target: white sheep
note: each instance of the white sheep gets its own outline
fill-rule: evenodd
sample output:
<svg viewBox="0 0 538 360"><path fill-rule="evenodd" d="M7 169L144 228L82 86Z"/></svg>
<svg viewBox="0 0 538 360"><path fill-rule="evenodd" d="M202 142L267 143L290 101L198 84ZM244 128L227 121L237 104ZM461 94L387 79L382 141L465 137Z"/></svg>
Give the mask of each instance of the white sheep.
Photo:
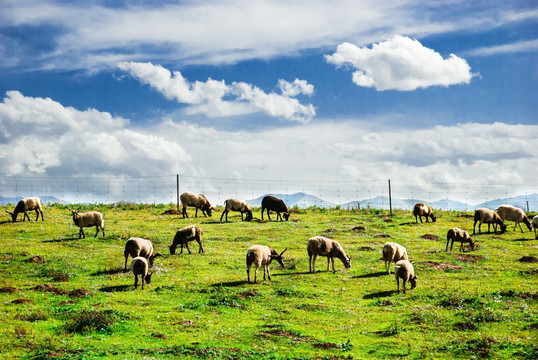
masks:
<svg viewBox="0 0 538 360"><path fill-rule="evenodd" d="M396 262L400 260L408 260L408 256L406 248L403 246L393 242L387 242L384 246L382 251L383 257L385 264L386 270L390 276L390 266L391 262Z"/></svg>
<svg viewBox="0 0 538 360"><path fill-rule="evenodd" d="M474 217L473 231L473 235L475 235L475 226L478 221L479 223L479 234L481 234L481 223L488 223L488 234L490 231L490 225L493 224L494 226L494 230L496 233L496 226L499 225L501 229L501 234L505 232L506 226L503 221L495 211L485 208L479 208L475 210Z"/></svg>
<svg viewBox="0 0 538 360"><path fill-rule="evenodd" d="M266 278L266 273L269 281L271 279L269 267L272 261L272 260L276 260L283 268L284 266L282 255L287 249L287 248L279 254L278 254L276 250L267 246L263 245L254 245L249 248L246 255L247 277L248 284L250 281L250 269L253 264L255 265L255 276L254 283L258 282L257 281L257 277L258 269L263 265L264 273L264 281Z"/></svg>
<svg viewBox="0 0 538 360"><path fill-rule="evenodd" d="M190 225L177 230L172 244L169 248L171 256L175 254L176 248L179 245L181 245L181 249L180 254L182 254L183 250L183 246L185 245L187 249L189 254L191 253L187 243L194 240L198 241L199 247L199 254L204 252L201 241L201 238L203 234L201 228L196 225Z"/></svg>
<svg viewBox="0 0 538 360"><path fill-rule="evenodd" d="M141 277L141 286L144 290L144 281L149 285L151 282L151 277L153 273L148 273L149 266L147 261L145 257L138 256L133 259L131 263L131 268L135 277L135 281L134 285L136 290L138 283L138 275L142 276Z"/></svg>
<svg viewBox="0 0 538 360"><path fill-rule="evenodd" d="M436 218L431 207L422 203L418 203L414 205L413 213L415 217L416 221L417 224L419 218L422 224L422 216L426 217L426 222L429 222L427 218L432 218L432 222L436 222Z"/></svg>
<svg viewBox="0 0 538 360"><path fill-rule="evenodd" d="M128 269L127 268L127 262L129 254L133 258L138 257L142 257L146 258L149 262L150 266L153 266L155 258L159 256L164 257L161 253L154 253L154 248L151 240L141 238L137 237L132 237L127 240L125 246L124 253L125 259L124 270Z"/></svg>
<svg viewBox="0 0 538 360"><path fill-rule="evenodd" d="M24 222L27 217L30 222L30 218L26 211L35 210L36 214L36 222L38 219L40 213L43 221L44 221L43 216L42 203L39 197L31 197L20 200L13 211L13 212L6 211L11 217L13 222L15 222L17 217L20 212L24 213L23 220Z"/></svg>
<svg viewBox="0 0 538 360"><path fill-rule="evenodd" d="M538 239L537 231L538 229L538 215L535 215L532 220L532 226L534 230L535 238L536 239Z"/></svg>
<svg viewBox="0 0 538 360"><path fill-rule="evenodd" d="M92 211L84 213L78 213L79 209L74 211L72 210L68 210L72 213L74 224L80 228L79 233L79 238L85 238L85 235L83 231L83 227L91 227L95 226L97 230L95 236L96 238L101 228L102 232L104 238L105 236L104 221L104 217L100 212L96 211Z"/></svg>
<svg viewBox="0 0 538 360"><path fill-rule="evenodd" d="M518 224L523 234L523 231L521 225L521 221L528 227L529 231L532 231L532 226L530 221L523 210L519 208L509 205L502 205L497 208L496 212L503 221L509 220L508 221L515 221L514 230L515 231Z"/></svg>
<svg viewBox="0 0 538 360"><path fill-rule="evenodd" d="M188 217L187 210L186 212L188 206L194 206L196 210L195 217L197 217L198 208L202 211L203 215L207 217L207 216L212 217L212 210L216 210L209 202L206 197L202 194L197 194L190 192L185 192L180 195L180 200L182 204L182 210L183 218Z"/></svg>
<svg viewBox="0 0 538 360"><path fill-rule="evenodd" d="M350 269L351 265L350 258L345 253L344 249L337 241L321 236L316 236L309 239L307 245L307 250L309 257L309 273L315 273L315 264L317 256L327 256L327 270L328 272L331 261L332 263L332 269L335 273L334 260L335 257L341 260L346 269Z"/></svg>
<svg viewBox="0 0 538 360"><path fill-rule="evenodd" d="M474 250L475 248L475 244L472 238L468 232L459 228L452 228L448 230L447 235L447 242L445 251L448 251L449 242L452 241L451 244L450 248L452 252L452 250L454 242L460 242L461 244L460 249L460 253L463 249L463 247L464 243L468 243L471 245L471 249Z"/></svg>
<svg viewBox="0 0 538 360"><path fill-rule="evenodd" d="M237 211L241 213L241 218L243 221L243 213L246 213L245 221L249 221L253 219L252 211L249 205L244 201L239 199L233 198L225 200L224 204L225 208L221 216L220 221L222 221L224 215L227 223L228 221L227 217L229 211Z"/></svg>
<svg viewBox="0 0 538 360"><path fill-rule="evenodd" d="M410 281L412 290L416 287L417 276L415 274L413 266L408 260L401 260L395 263L395 278L397 283L397 287L398 295L400 292L399 283L399 279L403 279L403 293L406 294L406 282Z"/></svg>

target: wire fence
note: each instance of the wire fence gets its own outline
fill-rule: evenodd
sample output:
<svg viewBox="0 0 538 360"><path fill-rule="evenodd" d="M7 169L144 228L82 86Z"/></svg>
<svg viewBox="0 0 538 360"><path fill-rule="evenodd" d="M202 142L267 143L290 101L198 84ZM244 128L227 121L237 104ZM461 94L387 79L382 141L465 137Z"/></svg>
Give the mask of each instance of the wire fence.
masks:
<svg viewBox="0 0 538 360"><path fill-rule="evenodd" d="M250 201L251 206L258 206L262 196L267 194L280 195L288 205L302 207L315 206L325 208L337 206L344 208L381 208L410 209L415 202L425 202L436 208L458 210L473 210L477 205L494 208L510 197L510 204L531 211L538 211L538 185L488 184L462 183L420 183L398 179L380 179L356 181L318 181L215 178L185 175L166 175L145 177L94 177L88 178L44 177L0 177L0 204L15 203L23 197L37 196L47 203L114 203L123 202L157 204L177 204L181 192L188 191L205 194L211 203L215 205L222 204L226 199L234 197Z"/></svg>

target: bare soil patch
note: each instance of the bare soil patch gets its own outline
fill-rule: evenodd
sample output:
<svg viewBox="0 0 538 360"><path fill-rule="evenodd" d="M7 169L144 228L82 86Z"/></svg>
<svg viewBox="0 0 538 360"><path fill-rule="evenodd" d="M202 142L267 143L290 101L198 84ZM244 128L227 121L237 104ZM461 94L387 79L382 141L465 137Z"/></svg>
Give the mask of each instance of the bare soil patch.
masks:
<svg viewBox="0 0 538 360"><path fill-rule="evenodd" d="M378 234L373 237L380 238L392 238L392 236L387 234Z"/></svg>
<svg viewBox="0 0 538 360"><path fill-rule="evenodd" d="M354 232L365 231L366 229L366 227L364 226L356 226L352 228L353 233Z"/></svg>
<svg viewBox="0 0 538 360"><path fill-rule="evenodd" d="M23 261L30 263L37 263L41 264L45 262L45 261L41 256L35 255L36 256L32 256L32 257L25 260Z"/></svg>
<svg viewBox="0 0 538 360"><path fill-rule="evenodd" d="M371 247L365 246L361 246L359 249L359 251L374 251L375 249Z"/></svg>
<svg viewBox="0 0 538 360"><path fill-rule="evenodd" d="M338 344L328 342L325 342L321 343L314 343L312 346L315 348L327 350L328 349L334 349L339 347Z"/></svg>
<svg viewBox="0 0 538 360"><path fill-rule="evenodd" d="M518 260L521 262L532 263L536 263L538 262L538 258L534 256L524 256Z"/></svg>
<svg viewBox="0 0 538 360"><path fill-rule="evenodd" d="M480 260L484 260L484 256L480 255L466 254L454 254L454 257L459 260L462 261L470 263L475 263Z"/></svg>
<svg viewBox="0 0 538 360"><path fill-rule="evenodd" d="M93 295L90 291L82 288L78 289L76 289L69 292L68 295L69 297L74 298L78 298Z"/></svg>
<svg viewBox="0 0 538 360"><path fill-rule="evenodd" d="M439 237L438 235L430 234L425 234L420 237L423 239L437 241L439 241Z"/></svg>
<svg viewBox="0 0 538 360"><path fill-rule="evenodd" d="M34 301L33 299L29 299L21 298L19 299L14 300L10 303L15 304L19 304L34 303Z"/></svg>
<svg viewBox="0 0 538 360"><path fill-rule="evenodd" d="M434 262L429 261L427 262L420 262L415 264L415 265L419 265L426 266L432 268L436 270L458 270L464 268L462 267L463 266L444 263Z"/></svg>
<svg viewBox="0 0 538 360"><path fill-rule="evenodd" d="M326 233L336 233L339 231L335 228L334 227L327 229L321 232Z"/></svg>
<svg viewBox="0 0 538 360"><path fill-rule="evenodd" d="M176 209L170 209L165 211L160 215L181 215L182 213Z"/></svg>
<svg viewBox="0 0 538 360"><path fill-rule="evenodd" d="M251 291L246 291L242 293L239 294L239 298L244 299L245 299L258 296L261 295L255 290Z"/></svg>
<svg viewBox="0 0 538 360"><path fill-rule="evenodd" d="M161 333L158 333L150 335L154 338L164 339L168 339L168 336L164 334Z"/></svg>
<svg viewBox="0 0 538 360"><path fill-rule="evenodd" d="M0 288L0 293L13 293L20 292L20 290L16 288L12 287L2 287L4 288Z"/></svg>
<svg viewBox="0 0 538 360"><path fill-rule="evenodd" d="M57 295L65 295L69 293L67 290L57 288L49 284L40 284L30 289L33 290L47 292L53 293Z"/></svg>

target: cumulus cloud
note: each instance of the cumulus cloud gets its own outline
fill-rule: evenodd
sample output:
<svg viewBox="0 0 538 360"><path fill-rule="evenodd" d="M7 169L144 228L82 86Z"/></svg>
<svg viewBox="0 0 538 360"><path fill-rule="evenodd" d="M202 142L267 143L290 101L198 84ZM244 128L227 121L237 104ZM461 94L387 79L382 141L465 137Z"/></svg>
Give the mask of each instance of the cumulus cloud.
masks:
<svg viewBox="0 0 538 360"><path fill-rule="evenodd" d="M304 123L309 122L315 115L315 109L313 105L303 105L296 99L292 97L301 94L311 95L315 88L305 80L295 79L293 83L280 79L278 84L283 94L267 93L257 87L243 82L234 82L228 85L223 80L219 81L210 78L205 82L198 81L191 83L182 76L181 72L177 71L172 72L159 65L149 63L121 62L117 65L120 69L129 73L144 84L148 84L169 99L173 99L180 103L191 105L187 110L187 114L202 113L211 117L228 116L253 113L261 111L271 116ZM230 100L224 100L224 97L235 97Z"/></svg>
<svg viewBox="0 0 538 360"><path fill-rule="evenodd" d="M336 52L331 55L326 55L326 61L338 67L348 65L356 69L353 73L352 80L357 86L372 87L379 91L390 90L410 91L431 86L448 86L458 84L468 84L475 74L471 73L471 69L465 60L451 53L446 60L437 52L424 46L417 40L397 35L386 41L374 44L371 48L361 47L348 43L343 43L338 46Z"/></svg>

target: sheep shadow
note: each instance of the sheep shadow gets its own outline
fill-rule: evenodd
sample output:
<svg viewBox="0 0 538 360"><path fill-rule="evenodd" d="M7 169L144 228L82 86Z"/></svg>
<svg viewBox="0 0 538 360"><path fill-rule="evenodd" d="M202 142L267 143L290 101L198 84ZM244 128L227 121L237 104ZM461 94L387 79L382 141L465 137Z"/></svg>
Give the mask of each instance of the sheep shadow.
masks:
<svg viewBox="0 0 538 360"><path fill-rule="evenodd" d="M281 273L277 273L275 274L271 273L272 278L273 277L283 276L298 275L303 275L314 274L307 271L303 271L305 272L299 272ZM285 270L293 270L291 269L282 269ZM262 274L263 276L263 273Z"/></svg>
<svg viewBox="0 0 538 360"><path fill-rule="evenodd" d="M5 221L0 221L0 225L8 224L12 222L8 220Z"/></svg>
<svg viewBox="0 0 538 360"><path fill-rule="evenodd" d="M211 287L235 287L245 285L249 283L245 280L241 280L239 281L222 282L216 283L211 285Z"/></svg>
<svg viewBox="0 0 538 360"><path fill-rule="evenodd" d="M392 296L395 293L397 293L397 290L391 290L389 291L384 291L368 294L364 296L363 295L363 299L374 299Z"/></svg>
<svg viewBox="0 0 538 360"><path fill-rule="evenodd" d="M75 241L80 239L77 237L71 237L73 238L69 238L53 239L41 241L44 243L57 243L62 242Z"/></svg>
<svg viewBox="0 0 538 360"><path fill-rule="evenodd" d="M118 274L125 273L129 272L129 270L125 270L122 268L116 268L118 269L100 270L95 272L89 275L93 276L110 275L114 275Z"/></svg>
<svg viewBox="0 0 538 360"><path fill-rule="evenodd" d="M411 222L403 222L405 223L400 223L399 226L407 226L418 225L417 223Z"/></svg>
<svg viewBox="0 0 538 360"><path fill-rule="evenodd" d="M104 292L125 292L134 287L133 285L119 285L115 286L109 286L100 288L99 291Z"/></svg>
<svg viewBox="0 0 538 360"><path fill-rule="evenodd" d="M352 278L356 279L367 278L379 277L381 276L388 275L386 271L380 271L382 272L372 273L368 273L366 274L353 276Z"/></svg>
<svg viewBox="0 0 538 360"><path fill-rule="evenodd" d="M521 242L522 241L530 241L537 240L534 237L532 238L520 238L512 240L513 241Z"/></svg>

